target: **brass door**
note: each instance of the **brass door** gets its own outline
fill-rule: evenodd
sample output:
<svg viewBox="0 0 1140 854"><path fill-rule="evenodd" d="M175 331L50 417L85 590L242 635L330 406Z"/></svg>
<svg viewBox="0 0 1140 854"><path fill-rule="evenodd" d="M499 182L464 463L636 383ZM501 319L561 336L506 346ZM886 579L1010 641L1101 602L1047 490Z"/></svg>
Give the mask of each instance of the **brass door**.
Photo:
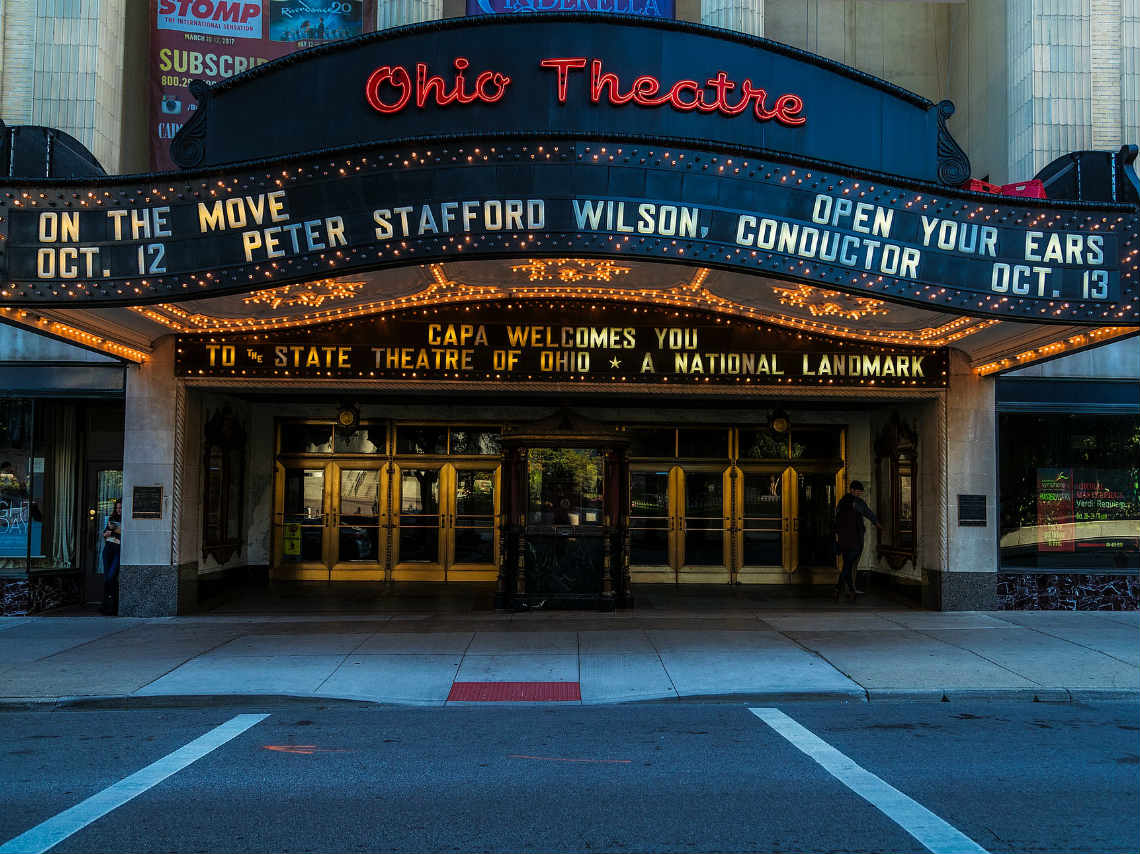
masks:
<svg viewBox="0 0 1140 854"><path fill-rule="evenodd" d="M630 571L632 582L676 583L677 562L675 558L679 536L676 516L675 473L678 469L670 464L658 466L633 466L630 471L629 508Z"/></svg>
<svg viewBox="0 0 1140 854"><path fill-rule="evenodd" d="M785 574L794 572L797 566L796 507L797 494L795 474L792 470L778 467L748 466L740 470L734 480L736 489L735 518L733 526L737 580L742 583L783 582Z"/></svg>
<svg viewBox="0 0 1140 854"><path fill-rule="evenodd" d="M680 530L677 552L678 566L677 579L679 583L728 583L730 579L731 536L730 483L729 468L721 466L682 466L678 467L678 502Z"/></svg>
<svg viewBox="0 0 1140 854"><path fill-rule="evenodd" d="M436 463L418 461L396 465L393 489L393 579L429 581L494 581L498 575L499 541L499 466L484 462Z"/></svg>
<svg viewBox="0 0 1140 854"><path fill-rule="evenodd" d="M729 470L721 465L680 464L667 466L635 465L630 470L630 560L632 581L652 583L726 583L730 580L731 530L731 501Z"/></svg>
<svg viewBox="0 0 1140 854"><path fill-rule="evenodd" d="M384 509L386 475L381 461L335 461L302 459L278 464L275 524L274 577L293 580L383 580L387 544Z"/></svg>

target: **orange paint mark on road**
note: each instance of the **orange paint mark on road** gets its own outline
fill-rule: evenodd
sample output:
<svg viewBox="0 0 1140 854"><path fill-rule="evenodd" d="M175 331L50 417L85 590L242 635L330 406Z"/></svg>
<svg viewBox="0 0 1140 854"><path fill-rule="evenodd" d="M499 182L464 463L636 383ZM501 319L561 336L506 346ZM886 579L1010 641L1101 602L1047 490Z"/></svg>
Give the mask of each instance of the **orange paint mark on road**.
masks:
<svg viewBox="0 0 1140 854"><path fill-rule="evenodd" d="M548 761L578 763L624 764L630 764L633 760L615 759L564 758L560 757L550 757L523 755L509 755L509 758L526 759L542 761Z"/></svg>
<svg viewBox="0 0 1140 854"><path fill-rule="evenodd" d="M304 755L312 755L318 753L350 752L346 749L334 748L324 748L313 745L264 745L263 749L277 752Z"/></svg>

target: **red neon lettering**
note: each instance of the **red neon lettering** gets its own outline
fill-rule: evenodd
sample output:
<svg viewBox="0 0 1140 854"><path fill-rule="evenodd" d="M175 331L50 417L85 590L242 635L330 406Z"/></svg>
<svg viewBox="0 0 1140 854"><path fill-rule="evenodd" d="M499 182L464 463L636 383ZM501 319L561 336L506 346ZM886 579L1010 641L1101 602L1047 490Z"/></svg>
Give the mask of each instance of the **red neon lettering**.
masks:
<svg viewBox="0 0 1140 854"><path fill-rule="evenodd" d="M454 61L456 73L450 85L443 77L429 73L429 66L425 63L416 63L414 87L411 73L402 66L381 66L373 71L365 86L366 100L372 108L383 114L399 113L410 103L414 91L416 107L423 109L431 102L440 107L454 103L469 104L478 101L489 104L503 99L511 78L498 72L484 71L477 75L472 88L468 89L464 73L471 65L466 57L456 57ZM399 94L394 100L382 98L381 91L384 84L394 89Z"/></svg>
<svg viewBox="0 0 1140 854"><path fill-rule="evenodd" d="M377 111L384 114L392 114L400 112L407 105L412 93L412 87L410 77L406 69L401 66L381 66L374 70L368 79L365 89L366 98L370 106ZM380 88L385 82L400 92L398 99L393 103L388 103L382 100L380 94Z"/></svg>
<svg viewBox="0 0 1140 854"><path fill-rule="evenodd" d="M738 88L724 71L719 71L702 85L696 80L680 79L662 93L662 83L653 75L641 75L635 78L627 91L622 91L620 78L616 73L605 70L602 59L589 60L589 98L594 105L606 101L613 106L621 106L631 102L641 106L652 107L668 104L674 109L683 112L697 111L707 113L719 112L729 117L741 114L751 106L757 121L775 120L789 126L801 126L808 120L801 114L804 106L802 98L793 94L781 95L770 109L767 105L769 93L746 79L739 85L739 100L735 103L729 103L729 93ZM588 59L579 57L541 59L540 67L556 70L556 98L561 105L567 103L569 75L572 70L585 70Z"/></svg>
<svg viewBox="0 0 1140 854"><path fill-rule="evenodd" d="M568 71L572 69L585 69L586 58L548 58L540 61L540 67L557 68L557 95L559 103L565 104L567 96Z"/></svg>

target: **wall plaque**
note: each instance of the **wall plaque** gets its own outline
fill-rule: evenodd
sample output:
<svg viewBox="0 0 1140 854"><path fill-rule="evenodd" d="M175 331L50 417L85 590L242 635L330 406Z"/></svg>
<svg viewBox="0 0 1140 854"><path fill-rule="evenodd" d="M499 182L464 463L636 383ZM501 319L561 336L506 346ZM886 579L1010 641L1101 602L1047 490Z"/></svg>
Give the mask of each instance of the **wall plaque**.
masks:
<svg viewBox="0 0 1140 854"><path fill-rule="evenodd" d="M132 493L132 518L139 519L161 519L163 515L163 486L134 486Z"/></svg>

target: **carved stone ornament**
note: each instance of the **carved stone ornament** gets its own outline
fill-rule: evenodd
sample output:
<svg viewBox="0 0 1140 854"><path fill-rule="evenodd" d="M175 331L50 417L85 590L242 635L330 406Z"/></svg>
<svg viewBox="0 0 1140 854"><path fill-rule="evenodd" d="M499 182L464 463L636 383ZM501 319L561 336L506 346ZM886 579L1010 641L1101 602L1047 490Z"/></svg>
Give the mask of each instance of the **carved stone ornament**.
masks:
<svg viewBox="0 0 1140 854"><path fill-rule="evenodd" d="M173 161L180 167L187 169L193 168L201 164L205 154L205 144L211 88L207 82L196 78L189 84L189 90L198 102L197 108L191 117L182 127L171 142L170 151Z"/></svg>
<svg viewBox="0 0 1140 854"><path fill-rule="evenodd" d="M937 140L938 177L940 182L951 187L961 187L970 177L971 169L968 157L964 151L953 138L947 126L947 119L955 113L955 105L950 100L941 100L937 106L938 135Z"/></svg>

